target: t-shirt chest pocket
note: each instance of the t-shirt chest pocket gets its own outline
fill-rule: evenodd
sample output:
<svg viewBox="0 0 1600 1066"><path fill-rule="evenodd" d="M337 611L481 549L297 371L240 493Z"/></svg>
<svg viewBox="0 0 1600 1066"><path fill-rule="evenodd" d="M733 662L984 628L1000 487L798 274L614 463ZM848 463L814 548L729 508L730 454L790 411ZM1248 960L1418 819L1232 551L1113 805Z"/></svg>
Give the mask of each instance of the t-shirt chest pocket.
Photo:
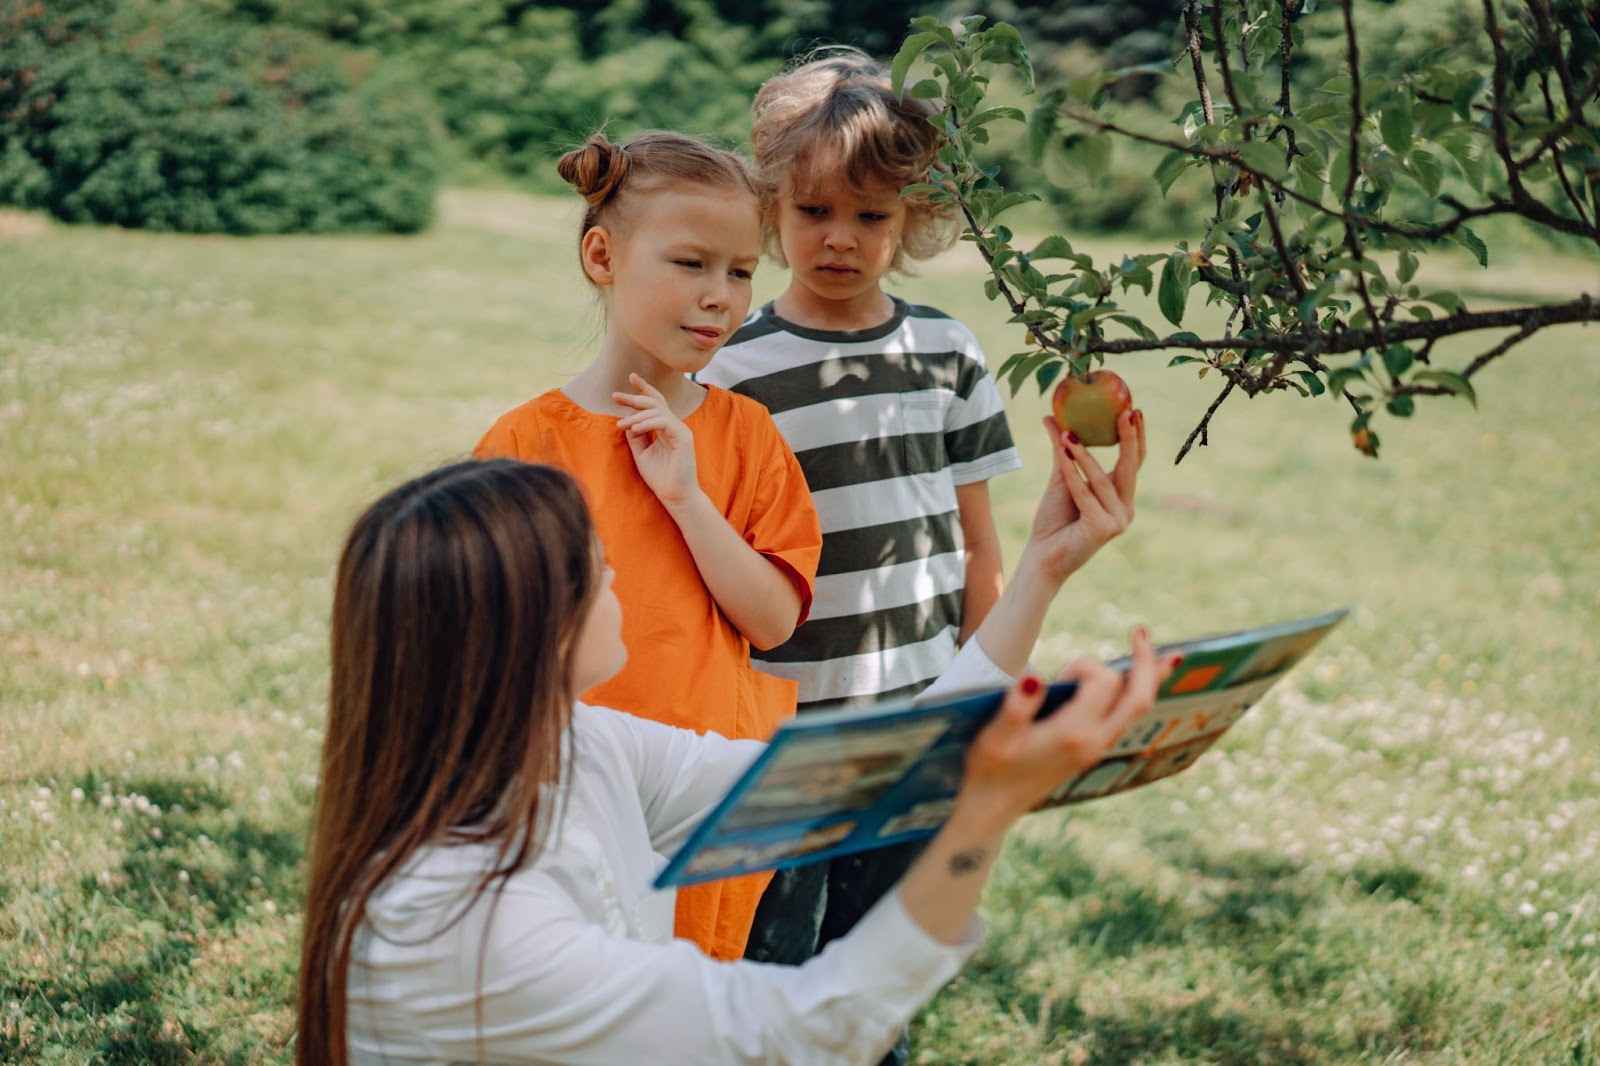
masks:
<svg viewBox="0 0 1600 1066"><path fill-rule="evenodd" d="M939 393L924 392L900 396L898 407L898 436L896 452L904 475L918 475L938 472L947 466L944 442L944 425L948 397Z"/></svg>

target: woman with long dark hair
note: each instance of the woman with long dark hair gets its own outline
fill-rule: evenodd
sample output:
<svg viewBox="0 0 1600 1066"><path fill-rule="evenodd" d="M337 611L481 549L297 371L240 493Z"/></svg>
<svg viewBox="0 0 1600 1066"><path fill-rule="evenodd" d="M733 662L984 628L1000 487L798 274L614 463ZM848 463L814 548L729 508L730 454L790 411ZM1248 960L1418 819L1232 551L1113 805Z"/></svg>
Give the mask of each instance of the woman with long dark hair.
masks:
<svg viewBox="0 0 1600 1066"><path fill-rule="evenodd" d="M851 934L800 968L714 961L672 936L673 894L648 888L661 863L760 750L760 743L699 735L575 700L625 662L618 603L582 495L557 469L503 460L449 466L392 490L356 521L339 562L333 607L330 705L313 833L300 982L298 1063L394 1062L679 1063L873 1062L919 1005L958 969L980 936L973 911L1007 828L1059 784L1096 760L1132 717L1149 706L1169 663L1156 663L1147 633L1134 631L1132 671L1124 678L1087 659L1065 670L1080 692L1060 713L1035 722L1044 686L1023 669L1050 601L1067 576L1128 524L1142 447L1125 450L1110 475L1091 460L1074 466L1052 427L1054 467L1017 569L1000 602L929 695L1011 685L1001 711L975 742L952 817L900 883Z"/></svg>

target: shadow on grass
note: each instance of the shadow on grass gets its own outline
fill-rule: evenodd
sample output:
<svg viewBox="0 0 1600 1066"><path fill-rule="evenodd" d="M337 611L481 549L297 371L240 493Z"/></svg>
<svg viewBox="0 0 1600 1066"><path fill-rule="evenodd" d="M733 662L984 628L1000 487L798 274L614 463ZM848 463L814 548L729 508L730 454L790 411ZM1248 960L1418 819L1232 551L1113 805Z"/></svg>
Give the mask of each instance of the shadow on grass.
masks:
<svg viewBox="0 0 1600 1066"><path fill-rule="evenodd" d="M1092 958L1113 960L1162 949L1217 955L1257 977L1287 1011L1326 999L1343 982L1360 976L1370 965L1370 949L1316 921L1318 904L1332 893L1353 888L1377 898L1427 901L1437 888L1423 873L1401 863L1365 868L1324 880L1303 878L1303 867L1278 853L1246 851L1212 855L1186 838L1157 834L1146 841L1168 864L1207 881L1199 900L1171 898L1124 875L1094 868L1070 842L1016 841L1018 868L1028 869L1027 896L1053 895L1080 900L1060 934ZM1311 1028L1260 1012L1245 1013L1204 1000L1168 1005L1134 1004L1127 1013L1087 1016L1075 1001L1043 1003L1018 987L1015 966L983 965L969 973L975 987L1034 1019L1047 1009L1040 1031L1088 1036L1089 1063L1122 1063L1159 1055L1194 1055L1219 1063L1309 1063L1360 1054L1423 1050L1438 1044L1449 988L1440 978L1417 984L1398 982L1391 991L1392 1019L1379 1029L1339 1033L1330 1025ZM1028 899L1013 900L1024 916Z"/></svg>
<svg viewBox="0 0 1600 1066"><path fill-rule="evenodd" d="M98 909L95 924L54 929L50 936L75 943L85 956L82 964L43 973L18 966L0 974L0 1001L19 1001L53 1042L92 1051L92 1061L127 1064L250 1060L246 1052L222 1053L218 1030L195 1025L184 1007L195 1000L190 969L203 941L227 934L264 901L294 907L302 891L298 867L303 847L299 833L265 826L235 812L232 799L205 782L175 778L114 779L90 773L76 783L92 796L108 783L114 795L141 795L162 809L158 817L122 812L124 854L118 871L107 884L88 876L78 885L84 901L99 896L111 906ZM132 958L108 959L107 943L127 945L131 933L143 950ZM6 1061L39 1048L7 1047L0 1037L0 1057ZM249 993L280 999L282 989L249 989Z"/></svg>

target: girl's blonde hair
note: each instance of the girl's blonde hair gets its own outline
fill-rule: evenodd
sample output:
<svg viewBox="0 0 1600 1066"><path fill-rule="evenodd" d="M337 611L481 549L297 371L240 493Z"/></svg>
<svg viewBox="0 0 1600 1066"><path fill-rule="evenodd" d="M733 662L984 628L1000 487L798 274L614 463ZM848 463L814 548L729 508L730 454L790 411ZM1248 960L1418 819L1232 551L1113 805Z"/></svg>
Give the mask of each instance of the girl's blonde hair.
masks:
<svg viewBox="0 0 1600 1066"><path fill-rule="evenodd" d="M810 53L791 69L764 82L754 99L752 139L758 168L768 195L766 215L769 252L781 263L785 262L776 238L774 194L787 179L792 188L842 179L858 190L877 183L898 188L925 180L945 136L930 121L939 110L926 100L894 96L886 68L858 49L836 46ZM924 197L906 197L907 219L890 269L903 270L905 256L922 260L949 248L959 231L953 206L932 204Z"/></svg>
<svg viewBox="0 0 1600 1066"><path fill-rule="evenodd" d="M696 137L670 131L650 130L638 133L621 145L612 142L598 130L580 147L565 153L557 163L557 171L588 203L578 233L580 256L583 235L601 223L614 231L625 224L630 204L641 194L686 184L743 190L760 202L765 198L748 160L738 153L716 147Z"/></svg>

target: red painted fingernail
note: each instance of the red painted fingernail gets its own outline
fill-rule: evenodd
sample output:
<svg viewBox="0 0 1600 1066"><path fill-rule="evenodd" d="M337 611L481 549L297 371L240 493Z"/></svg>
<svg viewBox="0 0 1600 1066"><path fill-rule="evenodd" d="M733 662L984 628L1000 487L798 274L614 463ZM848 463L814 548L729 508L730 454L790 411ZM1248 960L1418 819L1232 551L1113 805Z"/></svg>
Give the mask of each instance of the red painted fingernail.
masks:
<svg viewBox="0 0 1600 1066"><path fill-rule="evenodd" d="M1070 442L1075 445L1081 445L1082 441L1075 432L1068 430L1067 437Z"/></svg>
<svg viewBox="0 0 1600 1066"><path fill-rule="evenodd" d="M1023 696L1031 697L1038 694L1042 687L1042 683L1038 677L1032 675L1028 675L1023 678L1020 685Z"/></svg>
<svg viewBox="0 0 1600 1066"><path fill-rule="evenodd" d="M1185 656L1181 654L1174 654L1169 660L1168 668L1174 670L1184 661Z"/></svg>

